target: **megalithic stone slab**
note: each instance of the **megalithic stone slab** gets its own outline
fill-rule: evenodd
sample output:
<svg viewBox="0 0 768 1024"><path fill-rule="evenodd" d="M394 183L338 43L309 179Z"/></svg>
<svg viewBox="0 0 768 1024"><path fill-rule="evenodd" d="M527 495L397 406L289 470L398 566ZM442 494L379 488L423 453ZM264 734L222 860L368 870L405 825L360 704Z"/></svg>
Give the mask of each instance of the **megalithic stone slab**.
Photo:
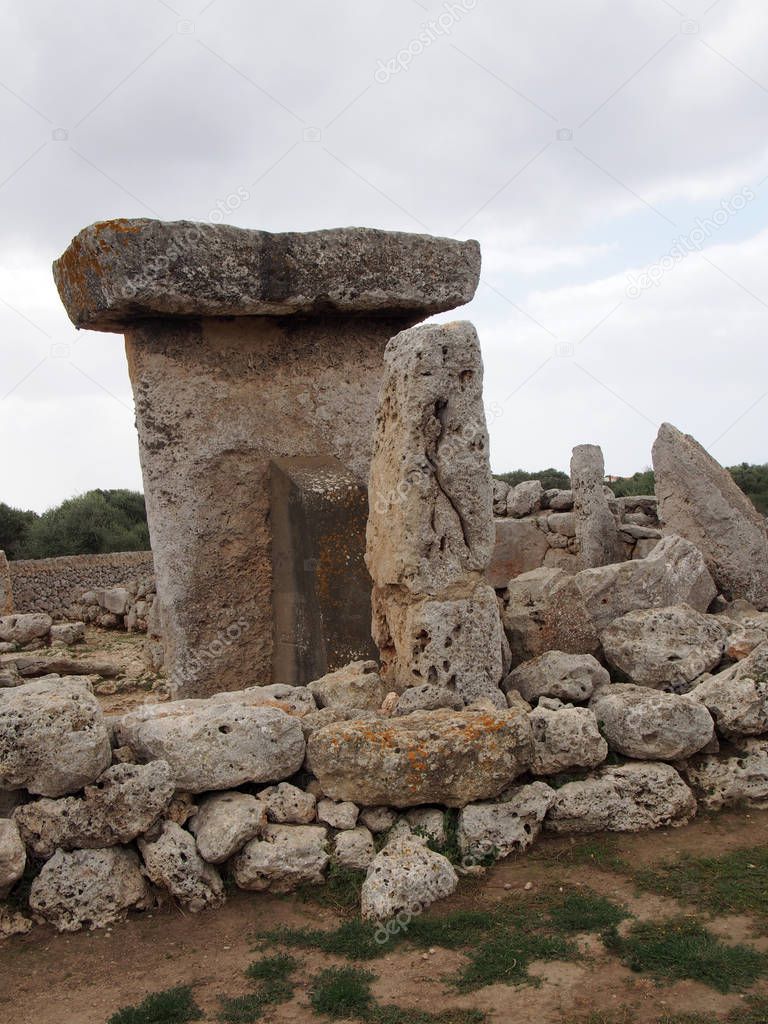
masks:
<svg viewBox="0 0 768 1024"><path fill-rule="evenodd" d="M365 534L368 504L366 487L335 458L318 456L274 460L271 466L271 502L274 633L273 677L278 682L296 685L309 683L354 661L376 658L376 651L370 636L371 606L371 581L364 562Z"/></svg>
<svg viewBox="0 0 768 1024"><path fill-rule="evenodd" d="M477 284L480 266L478 243L356 228L283 235L218 226L136 220L103 222L81 232L53 268L64 306L77 326L125 333L129 370L133 387L147 510L155 562L166 669L176 696L198 696L272 681L273 655L270 464L275 459L322 456L336 458L363 484L367 479L384 350L389 338L430 314L470 300Z"/></svg>
<svg viewBox="0 0 768 1024"><path fill-rule="evenodd" d="M600 446L586 444L573 447L570 469L573 494L576 537L580 549L579 560L581 569L592 568L623 561L624 557L617 523L612 513L603 489L605 472L603 454Z"/></svg>
<svg viewBox="0 0 768 1024"><path fill-rule="evenodd" d="M768 535L765 518L758 512L727 471L691 436L683 433L669 423L663 423L652 449L656 493L664 533L678 534L699 548L720 591L729 599L746 599L761 609L768 609Z"/></svg>
<svg viewBox="0 0 768 1024"><path fill-rule="evenodd" d="M0 549L0 615L6 615L11 613L14 609L12 583L7 558L4 551Z"/></svg>

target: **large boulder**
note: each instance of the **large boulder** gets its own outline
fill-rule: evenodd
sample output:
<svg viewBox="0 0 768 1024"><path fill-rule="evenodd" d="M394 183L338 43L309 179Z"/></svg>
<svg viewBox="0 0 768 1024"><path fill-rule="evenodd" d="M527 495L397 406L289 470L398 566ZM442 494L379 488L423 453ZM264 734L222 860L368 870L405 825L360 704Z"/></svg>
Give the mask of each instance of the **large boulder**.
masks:
<svg viewBox="0 0 768 1024"><path fill-rule="evenodd" d="M393 712L394 716L398 717L409 714L415 711L429 711L444 708L456 710L462 710L465 705L460 695L454 690L435 684L425 683L405 689L399 696Z"/></svg>
<svg viewBox="0 0 768 1024"><path fill-rule="evenodd" d="M384 805L405 807L436 803L459 807L471 802L495 797L531 764L533 753L531 730L527 717L516 711L440 711L416 712L401 718L373 721L352 721L329 726L313 734L309 742L307 760L324 793L335 800L349 800L360 805Z"/></svg>
<svg viewBox="0 0 768 1024"><path fill-rule="evenodd" d="M502 620L511 651L513 666L547 652L554 650L571 654L593 654L599 649L599 637L576 583L576 577L556 568L540 568L511 579L503 596Z"/></svg>
<svg viewBox="0 0 768 1024"><path fill-rule="evenodd" d="M683 760L706 746L713 739L714 723L706 707L689 697L629 684L618 684L599 691L591 700L590 706L611 749L626 756L644 760Z"/></svg>
<svg viewBox="0 0 768 1024"><path fill-rule="evenodd" d="M198 852L193 836L174 821L165 820L157 838L139 838L138 844L144 863L144 870L147 876L154 884L170 893L185 908L194 913L219 904L224 900L224 886L218 871L202 859Z"/></svg>
<svg viewBox="0 0 768 1024"><path fill-rule="evenodd" d="M263 832L267 823L267 809L264 803L252 795L236 791L228 791L212 794L202 801L188 827L195 836L198 851L203 860L212 864L223 863L242 849L245 844Z"/></svg>
<svg viewBox="0 0 768 1024"><path fill-rule="evenodd" d="M749 739L739 742L737 749L727 754L700 755L689 760L682 772L694 791L701 805L708 810L717 811L727 806L747 806L761 808L768 807L768 739Z"/></svg>
<svg viewBox="0 0 768 1024"><path fill-rule="evenodd" d="M22 876L26 865L26 854L25 847L15 822L9 819L0 819L0 898L4 897Z"/></svg>
<svg viewBox="0 0 768 1024"><path fill-rule="evenodd" d="M690 697L699 702L713 715L719 733L727 739L738 739L745 736L756 736L768 732L768 642L763 642L748 656L727 670L706 678L690 692Z"/></svg>
<svg viewBox="0 0 768 1024"><path fill-rule="evenodd" d="M252 707L276 707L288 714L301 718L317 710L318 706L312 693L307 686L292 686L285 684L271 684L263 686L254 686L241 690L216 692L206 699L213 704L240 704Z"/></svg>
<svg viewBox="0 0 768 1024"><path fill-rule="evenodd" d="M676 770L667 764L648 762L603 767L585 779L567 783L557 790L555 799L545 821L545 829L557 833L586 833L602 831L633 832L669 826L675 827L685 824L696 812L696 799Z"/></svg>
<svg viewBox="0 0 768 1024"><path fill-rule="evenodd" d="M112 847L107 849L66 851L59 850L44 865L31 887L29 902L31 910L48 921L60 932L72 932L88 926L92 929L109 925L122 918L129 909L146 909L152 905L152 895L140 868L138 857L133 850L123 847Z"/></svg>
<svg viewBox="0 0 768 1024"><path fill-rule="evenodd" d="M489 856L502 859L512 853L521 853L526 851L540 833L545 816L555 798L555 790L540 781L512 788L505 793L503 802L471 804L461 810L458 820L457 837L459 848L464 857L480 861Z"/></svg>
<svg viewBox="0 0 768 1024"><path fill-rule="evenodd" d="M254 891L269 891L275 893L288 893L305 884L322 884L329 859L327 848L327 829L317 825L267 825L262 838L250 841L231 863L233 879L239 888Z"/></svg>
<svg viewBox="0 0 768 1024"><path fill-rule="evenodd" d="M26 845L38 858L49 858L58 847L65 850L102 848L128 843L149 830L167 810L175 792L170 767L165 761L158 760L145 765L125 763L112 766L105 771L94 784L85 787L84 797L46 798L23 804L15 810L14 817Z"/></svg>
<svg viewBox="0 0 768 1024"><path fill-rule="evenodd" d="M596 567L618 562L623 559L623 549L616 520L609 505L604 489L605 468L602 450L599 446L584 444L573 448L570 469L574 506L575 533L579 549L580 568Z"/></svg>
<svg viewBox="0 0 768 1024"><path fill-rule="evenodd" d="M716 616L703 614L686 605L631 611L612 622L600 636L606 660L622 679L644 686L683 692L690 688L689 684L699 676L717 666L722 658L729 631Z"/></svg>
<svg viewBox="0 0 768 1024"><path fill-rule="evenodd" d="M319 709L325 707L379 710L388 690L377 672L378 666L374 661L358 661L349 664L308 684L307 689L312 693Z"/></svg>
<svg viewBox="0 0 768 1024"><path fill-rule="evenodd" d="M0 641L17 644L23 646L35 640L45 638L50 632L53 621L49 614L39 613L17 613L8 615L0 616Z"/></svg>
<svg viewBox="0 0 768 1024"><path fill-rule="evenodd" d="M458 886L458 877L451 863L443 856L428 849L425 839L412 835L405 835L387 844L377 855L369 866L361 891L361 914L364 919L386 921L402 912L418 914L432 903L453 893Z"/></svg>
<svg viewBox="0 0 768 1024"><path fill-rule="evenodd" d="M519 519L529 516L541 509L543 500L543 486L539 480L527 480L511 487L507 493L506 510L507 516Z"/></svg>
<svg viewBox="0 0 768 1024"><path fill-rule="evenodd" d="M0 689L0 789L26 789L33 794L54 797L77 791L97 778L111 763L111 746L105 718L86 678L41 678L10 689Z"/></svg>
<svg viewBox="0 0 768 1024"><path fill-rule="evenodd" d="M502 683L502 688L505 693L516 691L527 701L533 704L541 697L551 697L567 702L583 702L589 700L596 688L610 683L609 672L590 654L574 654L552 649L527 661L512 670Z"/></svg>
<svg viewBox="0 0 768 1024"><path fill-rule="evenodd" d="M142 706L126 714L116 725L118 744L130 746L141 761L164 759L170 764L176 788L194 793L235 788L247 782L273 782L291 776L301 767L305 752L305 743L300 721L275 707L246 705L238 702L191 699L162 704Z"/></svg>
<svg viewBox="0 0 768 1024"><path fill-rule="evenodd" d="M551 775L570 770L594 768L605 760L608 753L608 746L598 727L598 722L594 712L587 708L562 707L548 707L546 698L529 715L534 744L534 752L531 773L535 775Z"/></svg>
<svg viewBox="0 0 768 1024"><path fill-rule="evenodd" d="M653 448L653 459L660 516L665 533L676 533L690 541L702 551L707 565L720 591L729 599L744 598L761 609L768 609L768 536L765 519L755 508L727 471L717 463L693 437L682 433L668 422L661 426Z"/></svg>
<svg viewBox="0 0 768 1024"><path fill-rule="evenodd" d="M547 530L540 525L538 516L524 519L500 518L495 519L496 539L490 564L485 574L488 581L494 588L503 589L511 578L543 566L550 547Z"/></svg>

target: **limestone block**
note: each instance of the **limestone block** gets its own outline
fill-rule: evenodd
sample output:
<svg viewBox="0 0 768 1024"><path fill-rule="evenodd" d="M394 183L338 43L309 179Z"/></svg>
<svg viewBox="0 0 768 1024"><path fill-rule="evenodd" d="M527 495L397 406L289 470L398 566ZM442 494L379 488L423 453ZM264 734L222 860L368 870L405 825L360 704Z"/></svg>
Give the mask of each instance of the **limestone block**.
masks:
<svg viewBox="0 0 768 1024"><path fill-rule="evenodd" d="M465 705L460 695L449 687L426 683L418 686L410 687L399 695L393 714L396 717L409 714L415 711L429 711L441 708L449 708L455 710L462 710Z"/></svg>
<svg viewBox="0 0 768 1024"><path fill-rule="evenodd" d="M727 739L737 740L745 736L754 736L768 733L768 640L756 647L750 655L724 671L705 679L690 692L690 697L707 708L715 720L718 732Z"/></svg>
<svg viewBox="0 0 768 1024"><path fill-rule="evenodd" d="M375 847L372 833L366 828L362 826L343 831L337 834L333 842L333 854L335 861L341 866L353 870L362 871L367 869L375 857Z"/></svg>
<svg viewBox="0 0 768 1024"><path fill-rule="evenodd" d="M0 617L0 641L25 645L37 639L48 637L53 621L49 615L42 613L15 613Z"/></svg>
<svg viewBox="0 0 768 1024"><path fill-rule="evenodd" d="M388 920L402 911L418 913L437 900L452 894L458 886L458 876L449 861L444 857L427 849L424 839L414 836L405 836L390 843L378 853L368 869L361 891L361 916L368 920Z"/></svg>
<svg viewBox="0 0 768 1024"><path fill-rule="evenodd" d="M404 817L413 832L424 836L429 840L441 846L446 843L447 837L445 822L445 814L442 809L435 807L417 807L406 811Z"/></svg>
<svg viewBox="0 0 768 1024"><path fill-rule="evenodd" d="M398 817L397 812L391 808L384 806L373 806L369 807L363 807L360 812L359 819L360 823L376 834L386 832L393 827Z"/></svg>
<svg viewBox="0 0 768 1024"><path fill-rule="evenodd" d="M267 823L267 808L265 803L251 795L236 790L213 794L202 801L189 826L196 839L197 850L204 861L213 864L223 863L242 849L245 844L262 833Z"/></svg>
<svg viewBox="0 0 768 1024"><path fill-rule="evenodd" d="M502 620L511 651L514 666L550 650L579 654L590 654L598 650L599 642L597 632L573 577L558 569L541 568L524 574L510 581L502 602Z"/></svg>
<svg viewBox="0 0 768 1024"><path fill-rule="evenodd" d="M193 836L174 821L165 821L157 838L139 838L138 844L144 863L144 870L147 876L154 884L167 891L193 914L221 903L224 898L224 886L218 871L199 856Z"/></svg>
<svg viewBox="0 0 768 1024"><path fill-rule="evenodd" d="M308 714L302 717L301 724L304 735L307 740L316 731L332 723L357 719L365 720L379 717L377 712L365 709L357 708L327 707Z"/></svg>
<svg viewBox="0 0 768 1024"><path fill-rule="evenodd" d="M702 807L711 811L717 811L728 806L768 808L768 740L748 739L739 742L737 750L729 754L700 755L689 760L683 770L684 776L696 795Z"/></svg>
<svg viewBox="0 0 768 1024"><path fill-rule="evenodd" d="M254 891L269 891L275 893L287 893L304 884L322 884L329 857L327 850L327 832L324 827L316 825L268 825L263 838L252 840L233 860L231 866L234 879L239 888Z"/></svg>
<svg viewBox="0 0 768 1024"><path fill-rule="evenodd" d="M494 516L504 517L507 513L507 498L510 488L509 484L502 480L494 477L492 482L493 490L493 512Z"/></svg>
<svg viewBox="0 0 768 1024"><path fill-rule="evenodd" d="M705 706L688 696L658 691L642 686L620 684L602 689L590 700L590 706L611 749L626 756L646 760L682 760L705 747L712 740L714 728L712 717Z"/></svg>
<svg viewBox="0 0 768 1024"><path fill-rule="evenodd" d="M537 518L517 519L512 518L500 519L496 518L495 523L496 537L490 564L485 574L487 580L495 589L502 589L506 587L510 579L542 566L549 546L546 532L539 526Z"/></svg>
<svg viewBox="0 0 768 1024"><path fill-rule="evenodd" d="M616 521L612 513L604 491L605 470L602 450L596 445L579 445L573 449L570 468L574 505L575 534L579 547L581 568L589 568L614 563L624 559Z"/></svg>
<svg viewBox="0 0 768 1024"><path fill-rule="evenodd" d="M52 642L58 642L67 645L72 645L84 642L85 638L85 623L74 621L75 622L57 623L52 625L50 631L50 637Z"/></svg>
<svg viewBox="0 0 768 1024"><path fill-rule="evenodd" d="M566 702L586 702L596 689L610 683L609 672L590 654L572 654L552 649L514 668L502 683L503 692L517 691L527 702L534 703L542 696L553 697Z"/></svg>
<svg viewBox="0 0 768 1024"><path fill-rule="evenodd" d="M22 877L26 863L26 854L25 847L16 824L13 820L2 818L0 822L0 898L5 897L18 880Z"/></svg>
<svg viewBox="0 0 768 1024"><path fill-rule="evenodd" d="M5 552L0 549L0 616L6 616L13 612L14 608L12 584L7 558Z"/></svg>
<svg viewBox="0 0 768 1024"><path fill-rule="evenodd" d="M335 829L343 830L355 828L358 819L359 809L357 805L348 801L337 802L329 799L321 799L317 805L317 817L318 821Z"/></svg>
<svg viewBox="0 0 768 1024"><path fill-rule="evenodd" d="M543 488L540 480L528 480L511 487L508 493L506 512L509 517L522 518L531 515L542 507L543 499Z"/></svg>
<svg viewBox="0 0 768 1024"><path fill-rule="evenodd" d="M377 672L378 665L372 661L358 661L349 664L308 684L307 688L313 695L319 708L332 707L353 708L377 711L387 694L387 688Z"/></svg>
<svg viewBox="0 0 768 1024"><path fill-rule="evenodd" d="M504 858L513 853L523 853L530 847L540 833L545 816L555 799L555 791L547 785L538 781L531 784L514 787L506 792L504 802L471 804L461 810L458 820L457 837L459 847L465 858L483 859L489 856Z"/></svg>
<svg viewBox="0 0 768 1024"><path fill-rule="evenodd" d="M555 710L541 705L530 712L529 718L534 744L534 752L531 773L535 775L551 775L570 770L595 768L607 758L608 745L601 734L595 713L587 708L564 706Z"/></svg>
<svg viewBox="0 0 768 1024"><path fill-rule="evenodd" d="M315 821L316 815L317 800L314 795L286 782L260 791L259 800L266 808L268 820L273 823L284 824L309 824Z"/></svg>

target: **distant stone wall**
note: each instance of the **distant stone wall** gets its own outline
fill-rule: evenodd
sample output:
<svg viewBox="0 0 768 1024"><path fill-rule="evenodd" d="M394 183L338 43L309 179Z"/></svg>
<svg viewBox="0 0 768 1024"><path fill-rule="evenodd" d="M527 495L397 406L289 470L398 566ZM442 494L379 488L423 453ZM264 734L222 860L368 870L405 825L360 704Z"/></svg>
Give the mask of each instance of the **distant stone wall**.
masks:
<svg viewBox="0 0 768 1024"><path fill-rule="evenodd" d="M78 592L92 588L111 587L154 572L152 551L138 551L103 554L66 556L43 559L11 561L9 567L13 593L14 607L17 612L46 612L55 618L63 618Z"/></svg>

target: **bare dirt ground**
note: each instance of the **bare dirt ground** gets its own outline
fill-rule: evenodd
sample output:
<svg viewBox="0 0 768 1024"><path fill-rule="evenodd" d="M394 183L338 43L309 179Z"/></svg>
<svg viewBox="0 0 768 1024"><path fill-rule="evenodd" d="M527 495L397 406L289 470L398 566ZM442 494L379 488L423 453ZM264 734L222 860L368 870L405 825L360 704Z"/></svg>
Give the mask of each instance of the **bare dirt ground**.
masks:
<svg viewBox="0 0 768 1024"><path fill-rule="evenodd" d="M279 897L233 892L224 907L193 917L171 906L131 918L107 931L60 936L44 926L0 946L0 1019L25 1024L104 1024L117 1009L140 1002L149 993L188 984L207 1021L219 1018L221 996L235 997L253 991L242 972L265 950L254 941L253 932L284 924L298 928L338 928L343 911L302 896ZM633 972L605 947L597 933L576 936L581 956L575 960L532 963L529 981L521 985L494 984L467 994L458 994L450 983L466 961L466 952L440 948L428 951L399 945L389 955L361 964L376 976L372 989L380 1005L397 1004L404 1014L391 1020L411 1021L408 1010L478 1009L491 1021L506 1024L582 1024L654 1024L666 1015L700 1014L698 1021L717 1022L745 1004L745 993L723 994L699 982L658 983L648 974ZM589 839L611 853L594 864L572 855L582 841L542 837L528 856L502 861L479 879L465 879L454 897L431 908L429 915L439 916L461 908L488 909L504 900L535 906L536 895L552 885L586 886L628 909L638 920L655 921L682 913L694 914L726 943L743 943L761 952L768 951L764 920L748 914L711 918L701 909L680 905L655 893L641 893L630 871L685 855L718 856L740 848L768 847L768 811L703 816L682 829L616 838L615 849L600 836ZM313 950L290 950L300 963L294 997L284 1004L267 1008L262 1020L278 1022L319 1021L309 1002L309 981L323 968L348 962ZM768 982L761 980L747 994L768 995Z"/></svg>

